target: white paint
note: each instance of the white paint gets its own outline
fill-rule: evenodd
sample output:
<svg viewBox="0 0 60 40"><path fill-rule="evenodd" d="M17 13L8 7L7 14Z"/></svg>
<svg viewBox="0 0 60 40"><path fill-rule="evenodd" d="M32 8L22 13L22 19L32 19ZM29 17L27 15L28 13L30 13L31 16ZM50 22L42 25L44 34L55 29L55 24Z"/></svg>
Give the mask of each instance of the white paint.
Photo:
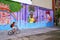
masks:
<svg viewBox="0 0 60 40"><path fill-rule="evenodd" d="M21 2L21 3L32 4L31 0L12 0L14 1Z"/></svg>

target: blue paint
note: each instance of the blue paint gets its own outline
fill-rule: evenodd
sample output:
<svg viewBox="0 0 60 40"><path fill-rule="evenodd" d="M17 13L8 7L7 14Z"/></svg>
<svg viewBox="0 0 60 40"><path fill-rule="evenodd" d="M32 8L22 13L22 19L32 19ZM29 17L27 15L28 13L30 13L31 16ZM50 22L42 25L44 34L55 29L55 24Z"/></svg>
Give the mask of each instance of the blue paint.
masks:
<svg viewBox="0 0 60 40"><path fill-rule="evenodd" d="M43 21L36 23L38 22L34 23L26 23L23 21L19 21L19 24L17 24L19 29L25 29L36 28L41 28L48 27L52 27L53 25L53 23L52 22L48 22L47 24L47 21ZM11 30L10 25L1 26L0 24L0 30ZM21 23L20 24L20 22L21 22ZM25 25L26 25L26 26L25 27Z"/></svg>

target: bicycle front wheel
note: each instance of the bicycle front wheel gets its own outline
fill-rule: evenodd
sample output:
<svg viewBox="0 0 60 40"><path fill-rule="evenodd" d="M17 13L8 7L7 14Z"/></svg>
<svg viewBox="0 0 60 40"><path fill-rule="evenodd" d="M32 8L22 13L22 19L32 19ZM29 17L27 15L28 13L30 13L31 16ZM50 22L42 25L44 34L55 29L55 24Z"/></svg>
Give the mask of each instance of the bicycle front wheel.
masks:
<svg viewBox="0 0 60 40"><path fill-rule="evenodd" d="M8 35L13 35L14 33L12 30L8 32Z"/></svg>

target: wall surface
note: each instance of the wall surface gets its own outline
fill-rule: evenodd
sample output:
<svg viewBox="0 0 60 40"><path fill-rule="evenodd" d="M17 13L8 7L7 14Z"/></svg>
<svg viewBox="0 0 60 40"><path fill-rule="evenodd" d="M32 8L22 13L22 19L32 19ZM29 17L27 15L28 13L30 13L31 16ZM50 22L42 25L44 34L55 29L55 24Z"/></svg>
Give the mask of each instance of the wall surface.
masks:
<svg viewBox="0 0 60 40"><path fill-rule="evenodd" d="M12 0L15 1L23 3L35 5L46 8L51 9L52 9L52 0L31 0L33 1L29 0Z"/></svg>
<svg viewBox="0 0 60 40"><path fill-rule="evenodd" d="M32 0L32 4L35 5L42 7L43 7L47 8L52 9L52 0Z"/></svg>
<svg viewBox="0 0 60 40"><path fill-rule="evenodd" d="M7 13L7 14L9 14L9 16L7 16L7 17L6 16L3 16L3 15L6 15L6 11L0 10L0 13L2 13L0 15L2 17L3 16L3 19L6 17L7 20L7 17L9 17L10 19L9 21L10 21L10 24L7 24L4 22L5 20L3 20L0 18L0 21L2 21L2 22L0 22L0 30L10 30L12 28L10 26L14 22L17 24L15 26L19 27L19 29L44 28L44 27L52 27L53 25L55 23L53 22L53 10L52 9L48 9L43 7L39 7L39 6L32 6L28 4L23 4L22 2L21 5L22 6L21 10L19 10L18 12L14 12L15 17L12 15L13 13ZM48 13L47 11L49 11ZM35 10L33 11L33 10ZM4 12L4 14L3 13ZM2 14L2 15L1 15ZM2 22L3 22L3 23ZM4 24L4 25L3 25Z"/></svg>

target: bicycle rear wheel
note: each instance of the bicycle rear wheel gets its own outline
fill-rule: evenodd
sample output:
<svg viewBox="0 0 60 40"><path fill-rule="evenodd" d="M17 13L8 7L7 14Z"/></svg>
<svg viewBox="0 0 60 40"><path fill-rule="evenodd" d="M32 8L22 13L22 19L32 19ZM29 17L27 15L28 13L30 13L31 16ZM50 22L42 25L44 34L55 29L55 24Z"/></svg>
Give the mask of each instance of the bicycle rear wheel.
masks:
<svg viewBox="0 0 60 40"><path fill-rule="evenodd" d="M21 30L17 30L16 33L16 34L20 34Z"/></svg>

